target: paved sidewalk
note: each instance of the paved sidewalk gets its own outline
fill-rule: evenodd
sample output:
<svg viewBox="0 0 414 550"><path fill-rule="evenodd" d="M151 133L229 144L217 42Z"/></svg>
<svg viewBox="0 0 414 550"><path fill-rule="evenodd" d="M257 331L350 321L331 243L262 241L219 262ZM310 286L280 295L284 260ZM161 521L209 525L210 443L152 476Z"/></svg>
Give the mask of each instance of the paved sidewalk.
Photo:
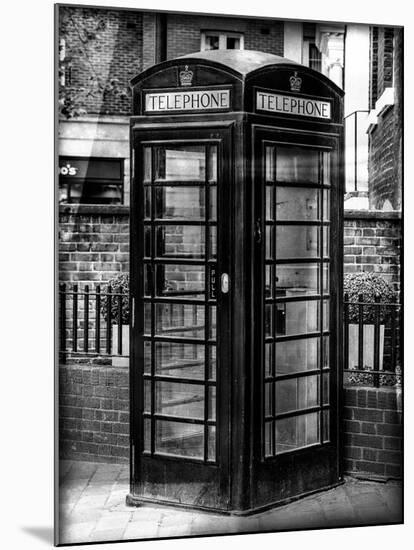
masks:
<svg viewBox="0 0 414 550"><path fill-rule="evenodd" d="M64 460L60 464L61 483L60 492L60 543L98 542L198 535L331 527L402 522L402 488L398 482L379 483L349 479L341 486L262 513L244 517L224 516L191 511L185 511L174 508L145 506L134 508L126 506L125 499L129 489L129 469L127 465L104 464Z"/></svg>

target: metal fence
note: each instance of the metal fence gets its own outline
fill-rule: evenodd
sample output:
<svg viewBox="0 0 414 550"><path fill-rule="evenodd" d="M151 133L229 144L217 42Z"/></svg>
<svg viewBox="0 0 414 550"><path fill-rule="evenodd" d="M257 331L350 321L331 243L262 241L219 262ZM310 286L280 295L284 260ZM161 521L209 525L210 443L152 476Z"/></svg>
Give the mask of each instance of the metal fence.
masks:
<svg viewBox="0 0 414 550"><path fill-rule="evenodd" d="M374 303L364 301L363 295L359 296L357 302L349 301L349 297L345 294L344 301L344 379L345 384L380 386L394 386L402 383L402 308L400 303L381 303L381 297L377 296Z"/></svg>
<svg viewBox="0 0 414 550"><path fill-rule="evenodd" d="M124 329L129 323L129 294L124 292L122 288L113 288L109 285L102 289L100 284L90 289L89 284L81 288L76 284L69 286L60 283L59 290L59 350L62 361L70 357L101 356L127 356L129 352L129 342Z"/></svg>

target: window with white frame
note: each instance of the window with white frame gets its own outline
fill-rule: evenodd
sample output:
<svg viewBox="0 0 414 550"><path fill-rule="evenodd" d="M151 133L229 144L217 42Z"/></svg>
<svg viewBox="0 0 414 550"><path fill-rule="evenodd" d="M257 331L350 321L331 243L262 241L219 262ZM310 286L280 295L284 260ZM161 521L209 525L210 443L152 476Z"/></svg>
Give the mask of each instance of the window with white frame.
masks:
<svg viewBox="0 0 414 550"><path fill-rule="evenodd" d="M203 31L201 34L201 50L233 49L244 49L244 36L240 33L217 31L211 30L213 31Z"/></svg>

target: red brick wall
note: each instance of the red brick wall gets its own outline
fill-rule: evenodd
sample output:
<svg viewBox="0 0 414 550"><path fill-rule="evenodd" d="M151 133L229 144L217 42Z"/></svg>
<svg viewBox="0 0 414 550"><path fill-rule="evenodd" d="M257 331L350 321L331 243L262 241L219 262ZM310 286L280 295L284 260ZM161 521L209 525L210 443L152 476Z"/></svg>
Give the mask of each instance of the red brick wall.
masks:
<svg viewBox="0 0 414 550"><path fill-rule="evenodd" d="M105 462L127 462L129 458L129 372L127 368L98 365L94 366L89 359L86 364L75 364L61 365L59 369L59 449L61 458L75 458L79 460L89 460Z"/></svg>
<svg viewBox="0 0 414 550"><path fill-rule="evenodd" d="M344 392L344 408L343 423L344 445L344 469L346 473L358 474L370 477L400 478L402 474L402 438L401 389L383 388L345 387Z"/></svg>
<svg viewBox="0 0 414 550"><path fill-rule="evenodd" d="M120 206L72 206L66 205L60 207L59 240L59 281L92 284L106 281L118 273L129 271L129 208Z"/></svg>
<svg viewBox="0 0 414 550"><path fill-rule="evenodd" d="M244 33L244 49L259 50L283 56L283 22L261 20L229 18L176 14L170 14L167 19L167 58L170 59L200 50L201 40L201 32L205 30L218 30Z"/></svg>
<svg viewBox="0 0 414 550"><path fill-rule="evenodd" d="M119 88L129 90L129 80L142 70L142 13L137 11L116 10L96 8L66 7L59 8L59 37L65 39L66 58L62 65L72 64L65 70L65 86L60 88L61 92L70 93L79 97L78 104L90 114L109 114L120 115L131 114L131 99L130 94L126 97L108 90L98 91L96 87L93 89L94 95L87 95L92 83L101 82L105 87L114 79L119 79ZM80 91L83 87L85 92Z"/></svg>
<svg viewBox="0 0 414 550"><path fill-rule="evenodd" d="M372 272L380 274L391 283L397 292L400 287L401 253L401 241L402 235L401 220L397 213L348 211L345 213L344 228L344 273L365 272Z"/></svg>

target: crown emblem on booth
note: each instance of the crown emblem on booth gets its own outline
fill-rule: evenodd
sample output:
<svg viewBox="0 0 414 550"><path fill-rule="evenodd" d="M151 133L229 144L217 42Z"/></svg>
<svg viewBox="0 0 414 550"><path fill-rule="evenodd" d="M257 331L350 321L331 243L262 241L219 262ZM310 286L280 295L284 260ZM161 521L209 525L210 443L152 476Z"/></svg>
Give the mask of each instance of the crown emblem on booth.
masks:
<svg viewBox="0 0 414 550"><path fill-rule="evenodd" d="M186 65L184 70L180 71L179 75L180 79L181 86L191 86L194 74L194 72L188 69L188 65Z"/></svg>
<svg viewBox="0 0 414 550"><path fill-rule="evenodd" d="M291 91L295 91L299 92L301 88L302 82L302 78L298 76L296 70L293 75L289 78Z"/></svg>

